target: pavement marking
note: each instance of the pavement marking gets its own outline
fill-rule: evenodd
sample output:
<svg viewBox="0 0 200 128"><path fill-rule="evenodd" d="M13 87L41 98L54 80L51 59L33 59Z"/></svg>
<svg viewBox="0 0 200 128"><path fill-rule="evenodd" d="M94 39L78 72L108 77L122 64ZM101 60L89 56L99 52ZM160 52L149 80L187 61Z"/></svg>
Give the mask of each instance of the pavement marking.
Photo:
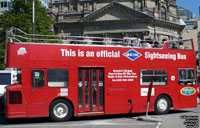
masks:
<svg viewBox="0 0 200 128"><path fill-rule="evenodd" d="M160 122L158 122L156 128L161 128L162 123Z"/></svg>
<svg viewBox="0 0 200 128"><path fill-rule="evenodd" d="M110 120L105 120L103 121L95 121L87 122L88 124L93 125L115 125L119 123L115 123L108 121Z"/></svg>

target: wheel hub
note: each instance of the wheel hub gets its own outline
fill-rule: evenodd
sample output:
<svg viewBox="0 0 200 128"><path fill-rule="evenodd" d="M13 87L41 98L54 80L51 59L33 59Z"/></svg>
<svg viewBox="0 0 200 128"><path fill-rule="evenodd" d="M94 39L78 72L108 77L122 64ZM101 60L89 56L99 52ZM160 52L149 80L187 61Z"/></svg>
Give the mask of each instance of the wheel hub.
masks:
<svg viewBox="0 0 200 128"><path fill-rule="evenodd" d="M64 103L60 103L56 105L55 104L54 110L53 108L54 114L55 116L59 118L63 118L67 116L68 114L68 108Z"/></svg>
<svg viewBox="0 0 200 128"><path fill-rule="evenodd" d="M167 109L168 105L167 101L164 99L160 99L158 102L157 106L160 111L165 111Z"/></svg>
<svg viewBox="0 0 200 128"><path fill-rule="evenodd" d="M57 110L58 113L63 113L64 111L65 110L61 107L60 106Z"/></svg>

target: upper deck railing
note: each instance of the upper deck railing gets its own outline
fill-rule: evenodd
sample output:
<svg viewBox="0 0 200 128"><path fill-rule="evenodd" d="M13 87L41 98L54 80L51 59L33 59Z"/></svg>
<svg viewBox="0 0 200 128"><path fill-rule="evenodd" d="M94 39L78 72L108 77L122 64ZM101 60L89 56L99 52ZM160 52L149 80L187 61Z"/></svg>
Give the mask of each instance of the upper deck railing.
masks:
<svg viewBox="0 0 200 128"><path fill-rule="evenodd" d="M84 45L98 45L113 46L120 47L118 46L127 47L147 48L163 48L164 44L164 42L159 43L159 42L151 40L142 40L135 38L122 38L124 39L118 38L98 37L78 36L57 35L46 35L32 34L28 34L17 28L12 28L8 31L7 32L7 43L48 43L67 44L72 44L77 45L75 44ZM166 41L168 48L173 49L193 49L193 45L191 39L188 39L186 40ZM183 48L182 46L183 44Z"/></svg>

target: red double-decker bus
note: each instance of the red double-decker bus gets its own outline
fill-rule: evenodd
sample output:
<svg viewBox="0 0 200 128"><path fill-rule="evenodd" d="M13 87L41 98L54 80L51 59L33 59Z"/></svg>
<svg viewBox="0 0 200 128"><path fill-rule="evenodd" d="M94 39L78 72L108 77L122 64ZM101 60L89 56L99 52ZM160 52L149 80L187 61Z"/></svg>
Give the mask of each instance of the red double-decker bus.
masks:
<svg viewBox="0 0 200 128"><path fill-rule="evenodd" d="M164 114L168 113L170 109L181 109L195 107L197 106L196 83L196 58L193 43L191 39L186 40L168 41L153 48L145 47L143 40L141 47L134 48L128 42L122 41L108 41L92 38L83 40L78 37L69 37L62 40L64 44L46 43L16 42L13 40L7 44L7 68L18 68L18 82L6 88L6 105L5 114L7 118L20 118L43 117L49 117L54 121L64 121L68 120L73 116L90 116L97 115L120 114L145 112L147 107L146 101L149 83L153 80L152 94L149 111L154 111L158 114ZM71 38L76 38L75 42Z"/></svg>

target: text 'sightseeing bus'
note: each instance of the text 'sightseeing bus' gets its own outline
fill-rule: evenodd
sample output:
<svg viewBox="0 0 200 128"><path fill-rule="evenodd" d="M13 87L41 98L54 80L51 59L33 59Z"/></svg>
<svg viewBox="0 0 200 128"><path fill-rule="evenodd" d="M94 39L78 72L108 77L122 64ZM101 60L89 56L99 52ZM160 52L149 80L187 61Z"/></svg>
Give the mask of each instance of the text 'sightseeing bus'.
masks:
<svg viewBox="0 0 200 128"><path fill-rule="evenodd" d="M54 39L59 43L47 43L53 39L46 40L41 38L42 43L35 43L38 35L34 35L34 39L29 39L30 35L23 33L25 37L20 36L16 33L8 32L7 54L7 58L6 62L7 68L14 68L22 70L17 74L18 80L15 84L11 85L6 88L5 115L8 118L50 117L53 121L64 121L68 120L73 116L87 116L98 115L119 114L145 112L147 107L146 102L149 82L153 81L152 95L149 110L159 114L165 114L169 112L170 108L177 109L189 108L197 106L196 89L196 61L193 43L191 39L185 40L167 41L162 44L157 44L156 48L147 48L145 40L141 42L141 46L136 48L128 41L118 39L85 37L69 37L59 36L62 40L62 45L59 41L58 37ZM17 37L22 39L17 40ZM28 42L23 41L28 39Z"/></svg>

